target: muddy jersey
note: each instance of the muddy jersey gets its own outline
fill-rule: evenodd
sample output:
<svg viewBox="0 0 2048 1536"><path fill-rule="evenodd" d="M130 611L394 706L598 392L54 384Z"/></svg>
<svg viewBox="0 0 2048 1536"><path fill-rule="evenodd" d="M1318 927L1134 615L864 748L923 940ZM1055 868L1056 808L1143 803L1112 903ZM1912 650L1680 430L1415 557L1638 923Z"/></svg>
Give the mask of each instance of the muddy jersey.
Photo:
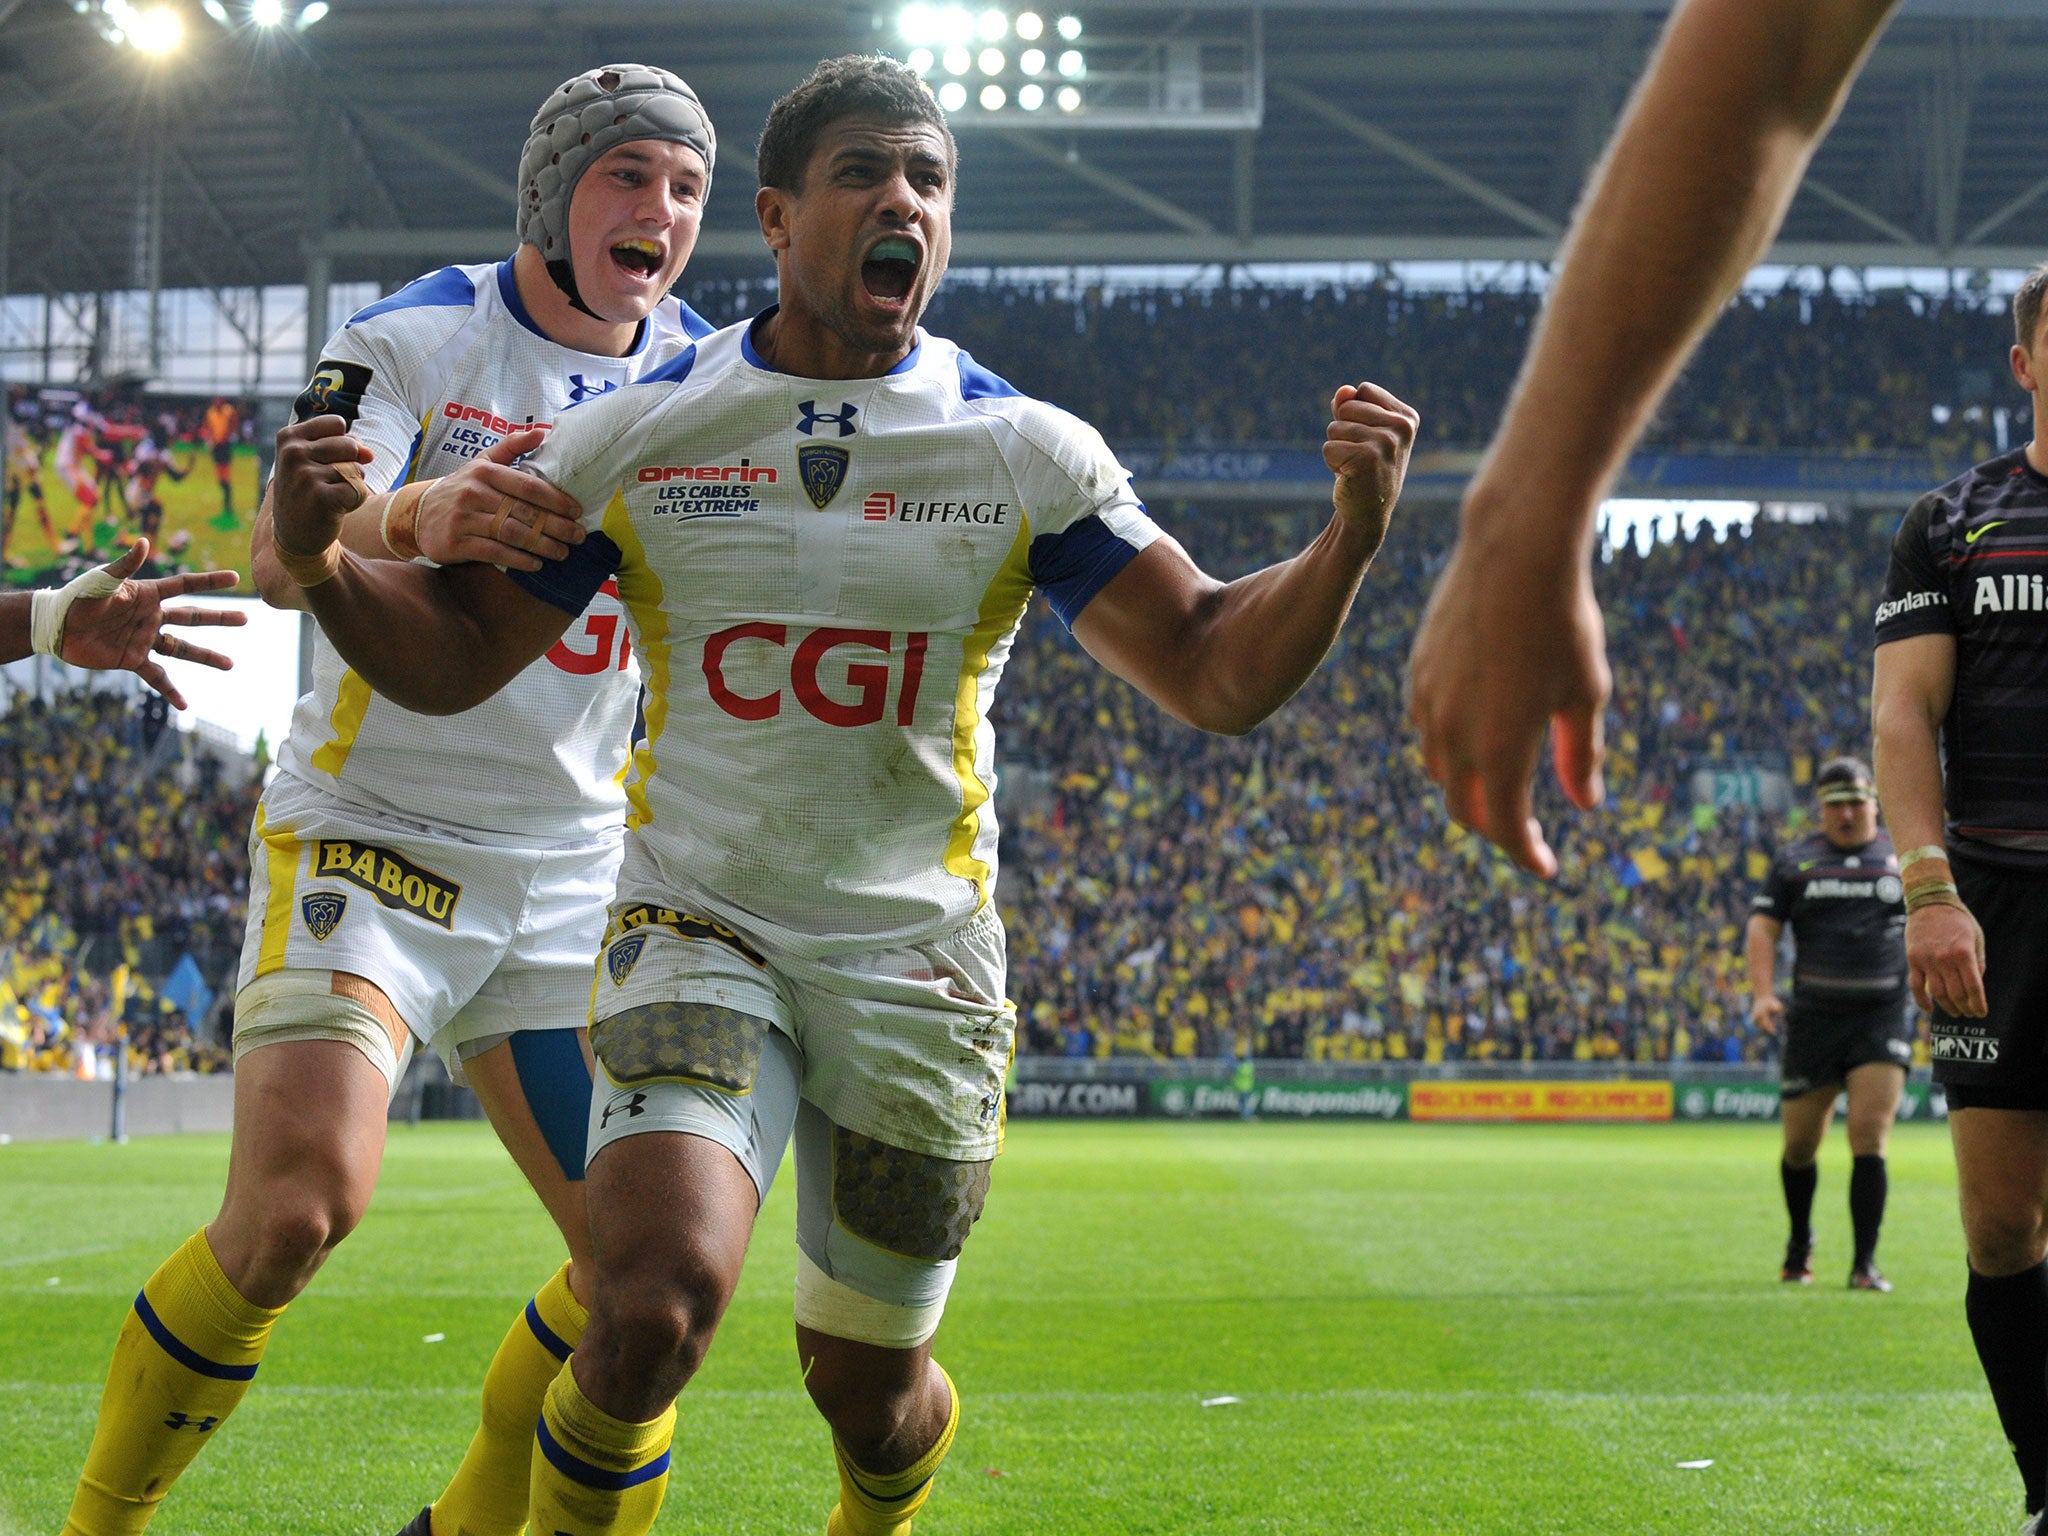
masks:
<svg viewBox="0 0 2048 1536"><path fill-rule="evenodd" d="M482 837L550 845L591 837L619 824L626 808L623 782L639 682L614 586L593 591L562 641L483 705L446 718L416 714L378 696L320 634L316 640L312 691L300 698L279 769L369 811L397 814ZM314 377L295 405L295 420L339 413L376 456L364 471L372 491L452 473L512 430L553 423L568 408L609 394L676 357L712 327L671 299L646 320L629 356L613 358L572 351L542 334L521 303L509 262L439 269L354 315L327 341Z"/></svg>
<svg viewBox="0 0 2048 1536"><path fill-rule="evenodd" d="M885 378L810 380L773 371L741 325L722 330L644 381L572 414L535 456L534 466L582 502L591 536L563 563L512 576L531 592L573 613L599 581L616 575L648 682L645 759L628 820L629 857L652 858L677 903L791 952L821 954L920 942L956 927L986 905L996 875L995 764L989 706L1031 593L1042 588L1067 623L1159 533L1099 433L1063 411L1021 395L950 342L920 333L916 350Z"/></svg>
<svg viewBox="0 0 2048 1536"><path fill-rule="evenodd" d="M1883 601L1877 611L1876 644L1932 633L1950 634L1957 642L1953 694L1941 731L1947 836L1953 846L1998 864L2048 870L2048 479L2032 468L2021 449L1976 466L1951 483L1918 499L1895 535Z"/></svg>
<svg viewBox="0 0 2048 1536"><path fill-rule="evenodd" d="M1878 999L1897 996L1906 990L1907 968L1904 946L1904 892L1890 838L1881 831L1871 843L1852 849L1840 849L1819 833L1800 838L1780 849L1772 860L1764 885L1753 899L1752 911L1791 926L1795 945L1794 983L1799 996L1833 1000Z"/></svg>

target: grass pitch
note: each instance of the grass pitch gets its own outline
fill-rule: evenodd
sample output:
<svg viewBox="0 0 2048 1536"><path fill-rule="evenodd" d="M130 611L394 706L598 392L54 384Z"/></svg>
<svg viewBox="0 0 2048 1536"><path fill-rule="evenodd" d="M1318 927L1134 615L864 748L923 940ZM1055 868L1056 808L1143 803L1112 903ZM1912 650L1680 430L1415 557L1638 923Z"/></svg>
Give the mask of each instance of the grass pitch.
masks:
<svg viewBox="0 0 2048 1536"><path fill-rule="evenodd" d="M1775 1126L1521 1127L1027 1122L1013 1126L986 1217L970 1244L938 1344L965 1401L960 1436L920 1533L1382 1532L1387 1533L2006 1532L2019 1522L2019 1489L1964 1329L1952 1166L1940 1127L1901 1126L1892 1143L1892 1205L1880 1259L1899 1287L1891 1297L1847 1293L1846 1148L1836 1134L1823 1156L1817 1286L1781 1287ZM395 1128L377 1206L283 1323L244 1408L175 1491L152 1533L390 1533L437 1491L467 1440L484 1365L517 1308L558 1261L551 1229L484 1127ZM0 1534L46 1536L58 1529L87 1441L113 1335L140 1280L215 1209L226 1160L220 1137L109 1145L37 1144L0 1147ZM786 1176L769 1200L740 1291L704 1371L682 1399L663 1533L816 1533L834 1489L826 1438L801 1392L789 1337L793 1194Z"/></svg>
<svg viewBox="0 0 2048 1536"><path fill-rule="evenodd" d="M197 570L234 569L244 577L236 591L244 596L255 591L249 577L249 541L261 492L259 451L252 445L237 445L232 463L234 523L221 518L221 495L208 448L182 441L172 446L173 461L187 470L182 482L164 476L156 487L165 512L155 544L166 553L159 557ZM9 565L3 576L10 584L28 584L60 560L25 493L20 498L5 544ZM54 467L54 449L44 448L40 479L52 523L60 537L73 533L81 512L76 496ZM101 520L94 525L94 544L105 558L117 553L137 531L124 506L107 500L100 505ZM172 558L167 552L171 539L182 532L191 540L183 554Z"/></svg>

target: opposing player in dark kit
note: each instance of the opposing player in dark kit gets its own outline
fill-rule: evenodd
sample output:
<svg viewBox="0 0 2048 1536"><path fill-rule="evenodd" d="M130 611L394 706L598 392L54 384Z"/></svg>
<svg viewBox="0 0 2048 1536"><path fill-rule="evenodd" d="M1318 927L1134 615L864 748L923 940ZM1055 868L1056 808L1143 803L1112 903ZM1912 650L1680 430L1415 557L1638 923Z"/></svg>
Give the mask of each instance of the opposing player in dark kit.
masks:
<svg viewBox="0 0 2048 1536"><path fill-rule="evenodd" d="M1848 1283L1852 1289L1886 1292L1892 1288L1873 1262L1887 1196L1886 1144L1911 1057L1912 1030L1907 1009L1903 890L1890 840L1880 829L1871 770L1853 758L1837 758L1825 764L1816 779L1823 829L1789 844L1775 856L1748 923L1747 949L1753 1016L1760 1027L1783 1034L1781 1093L1784 1139L1781 1178L1791 1226L1781 1279L1802 1284L1811 1281L1811 1209L1818 1177L1816 1160L1838 1093L1846 1086L1849 1103L1848 1132L1853 1161L1849 1198L1855 1245ZM1775 991L1776 949L1788 922L1797 948L1790 1012Z"/></svg>

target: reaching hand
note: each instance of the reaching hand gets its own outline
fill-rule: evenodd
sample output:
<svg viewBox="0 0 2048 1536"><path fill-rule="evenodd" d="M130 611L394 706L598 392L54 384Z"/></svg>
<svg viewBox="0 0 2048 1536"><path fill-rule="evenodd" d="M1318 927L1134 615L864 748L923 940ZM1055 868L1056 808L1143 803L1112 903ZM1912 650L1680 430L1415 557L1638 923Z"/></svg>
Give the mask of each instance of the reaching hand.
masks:
<svg viewBox="0 0 2048 1536"><path fill-rule="evenodd" d="M1427 607L1410 659L1409 701L1428 773L1443 789L1451 817L1504 849L1522 867L1547 878L1556 875L1557 861L1532 813L1531 786L1546 725L1551 729L1555 770L1573 804L1588 809L1604 799L1602 714L1613 685L1605 653L1603 623L1582 551L1520 536L1514 530L1473 532L1469 521Z"/></svg>
<svg viewBox="0 0 2048 1536"><path fill-rule="evenodd" d="M166 600L234 587L240 578L233 570L196 573L139 581L131 579L149 556L149 539L141 537L119 560L100 569L121 584L109 596L75 598L66 613L57 655L66 663L91 669L132 671L176 708L186 708L186 701L152 654L224 670L233 667L229 657L163 632L164 626L242 626L247 615L231 611L195 608L165 609Z"/></svg>
<svg viewBox="0 0 2048 1536"><path fill-rule="evenodd" d="M547 481L509 467L544 441L544 430L532 428L508 434L461 469L436 481L419 501L413 536L421 553L440 564L480 562L529 571L539 571L545 562L561 559L585 538L576 501Z"/></svg>
<svg viewBox="0 0 2048 1536"><path fill-rule="evenodd" d="M1336 391L1322 455L1336 478L1332 499L1338 514L1370 538L1375 551L1384 538L1393 506L1400 493L1419 422L1418 413L1387 390L1365 381L1357 385L1343 385Z"/></svg>

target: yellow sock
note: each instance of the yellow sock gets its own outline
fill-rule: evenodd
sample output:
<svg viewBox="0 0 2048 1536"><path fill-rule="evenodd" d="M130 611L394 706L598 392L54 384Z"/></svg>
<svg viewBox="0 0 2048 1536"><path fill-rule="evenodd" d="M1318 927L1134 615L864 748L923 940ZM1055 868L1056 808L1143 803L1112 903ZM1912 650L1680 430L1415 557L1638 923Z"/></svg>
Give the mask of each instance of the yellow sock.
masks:
<svg viewBox="0 0 2048 1536"><path fill-rule="evenodd" d="M879 1476L855 1467L835 1436L834 1451L840 1477L840 1498L828 1516L827 1536L906 1536L911 1531L913 1518L923 1507L937 1471L953 1443L959 1420L959 1396L951 1377L940 1367L952 1401L946 1424L932 1447L911 1466L895 1474Z"/></svg>
<svg viewBox="0 0 2048 1536"><path fill-rule="evenodd" d="M613 1418L590 1403L577 1385L571 1368L565 1364L547 1391L535 1431L531 1462L530 1520L534 1530L556 1536L646 1536L659 1512L668 1478L674 1411L672 1406L651 1423L633 1423Z"/></svg>
<svg viewBox="0 0 2048 1536"><path fill-rule="evenodd" d="M257 1307L245 1300L225 1277L202 1231L195 1234L146 1281L118 1336L93 1440L62 1536L134 1536L145 1528L168 1490L246 1393L263 1353L272 1324L283 1310Z"/></svg>
<svg viewBox="0 0 2048 1536"><path fill-rule="evenodd" d="M432 1536L516 1536L526 1527L535 1431L545 1394L581 1338L589 1316L570 1290L566 1262L529 1302L496 1351L483 1386L480 1424L454 1477L432 1507Z"/></svg>

